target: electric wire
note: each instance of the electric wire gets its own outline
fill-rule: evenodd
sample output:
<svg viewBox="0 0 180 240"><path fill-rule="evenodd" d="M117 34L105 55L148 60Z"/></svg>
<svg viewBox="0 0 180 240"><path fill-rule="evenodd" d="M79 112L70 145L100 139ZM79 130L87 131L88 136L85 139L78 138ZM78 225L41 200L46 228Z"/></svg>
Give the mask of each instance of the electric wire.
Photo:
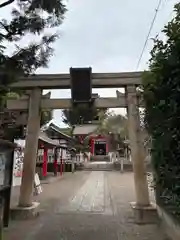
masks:
<svg viewBox="0 0 180 240"><path fill-rule="evenodd" d="M157 7L155 10L155 13L149 29L145 42L143 46L142 51L139 58L137 63L136 70L138 69L140 64L145 50L147 45L147 43L149 39L149 37L153 28L154 24L156 20L157 15L158 13L163 0L159 0Z"/></svg>

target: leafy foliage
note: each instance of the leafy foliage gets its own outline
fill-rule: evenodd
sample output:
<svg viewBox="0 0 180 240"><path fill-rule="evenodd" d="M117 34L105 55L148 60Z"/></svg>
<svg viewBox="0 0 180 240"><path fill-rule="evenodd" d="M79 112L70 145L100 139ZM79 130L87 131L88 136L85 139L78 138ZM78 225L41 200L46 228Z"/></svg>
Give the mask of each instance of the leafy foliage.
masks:
<svg viewBox="0 0 180 240"><path fill-rule="evenodd" d="M123 145L123 140L128 138L128 125L127 118L124 116L120 114L115 114L112 112L110 112L106 118L102 121L97 130L96 133L101 134L108 136L109 136L112 150L117 150L118 146Z"/></svg>
<svg viewBox="0 0 180 240"><path fill-rule="evenodd" d="M175 17L164 27L163 32L166 38L165 42L164 40L154 39L154 46L151 52L151 58L149 64L149 69L150 71L144 74L144 95L146 111L145 114L146 126L152 138L152 163L155 171L156 189L157 195L160 202L172 209L174 214L180 216L180 163L179 165L180 157L180 126L179 122L180 118L180 45L180 3L175 5Z"/></svg>
<svg viewBox="0 0 180 240"><path fill-rule="evenodd" d="M10 90L8 85L13 82L18 81L19 77L35 73L36 70L41 67L47 67L50 56L52 56L53 52L52 43L56 40L58 36L55 32L55 28L59 26L63 21L66 8L62 0L51 0L53 1L45 0L8 0L6 1L1 1L0 6L0 12L4 10L4 8L11 6L11 19L4 19L0 18L0 104L1 112L6 111L4 99L5 99ZM22 40L28 42L23 47ZM47 30L51 29L51 34L47 34ZM33 37L37 40L27 41ZM14 49L14 51L9 51L9 48Z"/></svg>
<svg viewBox="0 0 180 240"><path fill-rule="evenodd" d="M48 123L52 120L53 116L53 114L52 110L48 110L44 111L41 111L41 120L40 124L41 126Z"/></svg>
<svg viewBox="0 0 180 240"><path fill-rule="evenodd" d="M88 107L86 106L81 105L75 108L69 109L67 109L63 110L63 122L68 125L71 126L78 124L86 123L91 120L100 120L100 118L104 117L104 118L106 117L107 109L101 110L103 109L98 109L94 107L90 109L86 108Z"/></svg>
<svg viewBox="0 0 180 240"><path fill-rule="evenodd" d="M9 21L5 19L1 19L0 24L0 61L1 79L1 83L5 85L10 82L15 80L21 75L33 73L37 69L40 67L47 67L48 62L49 58L52 54L52 49L49 45L56 40L57 36L56 34L46 35L44 30L49 28L51 29L59 25L63 20L66 9L61 0L55 0L51 1L45 0L30 0L32 1L24 0L15 0L13 1L8 1L0 4L0 10L13 2L16 4L13 8L11 14L13 18ZM21 47L21 39L29 34L33 34L39 36L40 42L33 42L24 47ZM12 55L8 55L5 52L7 43L12 43L15 48L16 49Z"/></svg>
<svg viewBox="0 0 180 240"><path fill-rule="evenodd" d="M49 109L50 110L45 110L41 109L41 119L40 124L41 126L46 124L50 122L52 120L53 116L53 111ZM51 92L46 93L48 94L43 95L43 98L50 99L51 95Z"/></svg>
<svg viewBox="0 0 180 240"><path fill-rule="evenodd" d="M120 134L124 137L122 138L128 138L128 131L127 118L124 116L120 114L118 114L110 113L109 115L104 121L102 125L102 133L108 133L110 132L116 134L114 133ZM100 130L101 132L101 129Z"/></svg>
<svg viewBox="0 0 180 240"><path fill-rule="evenodd" d="M96 130L91 134L85 138L83 142L83 146L86 150L89 149L89 144L90 136L93 135L101 135L108 136L111 144L111 150L117 150L118 146L122 146L124 145L123 140L129 137L126 135L128 134L127 129L127 118L119 114L117 115L112 112L109 111L108 110L104 116L102 112L100 115L99 122L99 124Z"/></svg>

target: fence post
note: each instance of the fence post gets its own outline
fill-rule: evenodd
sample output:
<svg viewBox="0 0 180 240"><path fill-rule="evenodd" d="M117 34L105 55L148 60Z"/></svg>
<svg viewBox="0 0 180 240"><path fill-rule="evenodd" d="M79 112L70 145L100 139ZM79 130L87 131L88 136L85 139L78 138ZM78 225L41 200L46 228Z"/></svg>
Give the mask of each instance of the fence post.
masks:
<svg viewBox="0 0 180 240"><path fill-rule="evenodd" d="M121 169L121 173L125 172L124 171L124 163L123 158L120 159Z"/></svg>

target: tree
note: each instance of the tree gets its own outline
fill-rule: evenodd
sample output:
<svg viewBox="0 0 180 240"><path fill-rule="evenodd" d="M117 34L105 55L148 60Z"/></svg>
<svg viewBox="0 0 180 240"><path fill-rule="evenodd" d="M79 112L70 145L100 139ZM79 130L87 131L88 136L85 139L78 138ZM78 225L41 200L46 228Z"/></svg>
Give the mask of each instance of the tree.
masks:
<svg viewBox="0 0 180 240"><path fill-rule="evenodd" d="M180 125L179 123L180 115L180 39L180 3L175 5L175 17L166 25L162 31L165 37L165 41L158 38L154 39L154 46L151 52L151 58L149 64L149 72L144 73L143 85L144 89L145 113L145 122L148 132L152 139L152 149L151 153L152 163L155 173L156 194L158 203L168 207L169 210L173 209L172 213L179 217L180 217L180 186L179 182L180 176L180 167L179 163L180 155Z"/></svg>
<svg viewBox="0 0 180 240"><path fill-rule="evenodd" d="M53 116L53 111L51 110L41 110L41 120L40 124L41 126L46 124L50 122L52 120ZM43 98L50 99L51 95L51 92L48 93L44 95L43 94Z"/></svg>
<svg viewBox="0 0 180 240"><path fill-rule="evenodd" d="M127 118L124 116L120 114L114 114L113 112L109 112L109 114L107 118L105 118L99 126L96 132L98 134L109 135L112 147L112 148L117 149L118 145L123 144L123 140L126 139L128 139L128 125Z"/></svg>
<svg viewBox="0 0 180 240"><path fill-rule="evenodd" d="M98 122L99 118L106 117L107 109L98 109L94 107L91 109L89 109L85 106L79 106L79 107L68 109L63 110L63 116L62 114L63 120L63 122L68 125L71 126L78 124L86 123L90 120L88 119L97 120Z"/></svg>
<svg viewBox="0 0 180 240"><path fill-rule="evenodd" d="M122 138L128 138L128 131L127 126L128 128L127 122L127 118L124 116L120 114L115 114L112 112L108 112L106 118L102 119L102 120L98 127L97 132L101 134L107 134L111 133L116 134L120 134L124 137Z"/></svg>
<svg viewBox="0 0 180 240"><path fill-rule="evenodd" d="M41 67L47 67L50 56L52 56L53 52L51 45L58 37L56 33L46 34L46 30L51 29L51 32L62 23L66 9L66 8L62 0L51 0L53 1L45 0L8 0L0 3L0 11L3 11L8 6L13 4L11 12L11 20L5 19L0 19L0 106L2 114L5 110L5 102L7 94L9 91L8 85L13 82L18 81L19 77L35 73L36 70ZM27 37L25 41L28 41L30 34L38 39L31 42L29 42L23 47L21 40ZM11 45L11 49L15 49L13 53L8 53L7 43ZM1 129L5 127L1 123ZM2 118L0 122L4 124ZM22 93L19 91L18 95Z"/></svg>

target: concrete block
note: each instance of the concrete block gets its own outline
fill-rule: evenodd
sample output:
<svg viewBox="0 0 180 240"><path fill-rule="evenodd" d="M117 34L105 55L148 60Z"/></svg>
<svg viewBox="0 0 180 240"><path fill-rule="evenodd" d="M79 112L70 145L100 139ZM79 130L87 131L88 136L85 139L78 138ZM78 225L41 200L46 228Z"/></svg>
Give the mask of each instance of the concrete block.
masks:
<svg viewBox="0 0 180 240"><path fill-rule="evenodd" d="M11 219L14 220L27 220L35 218L39 216L40 208L40 203L38 202L34 202L33 201L32 206L28 207L20 207L18 206L14 207L10 210L11 212Z"/></svg>
<svg viewBox="0 0 180 240"><path fill-rule="evenodd" d="M131 202L133 203L130 203L132 210L133 210L134 218L135 223L140 224L154 224L159 222L159 220L157 212L156 205L153 203L152 203L148 206L138 206L135 202Z"/></svg>

